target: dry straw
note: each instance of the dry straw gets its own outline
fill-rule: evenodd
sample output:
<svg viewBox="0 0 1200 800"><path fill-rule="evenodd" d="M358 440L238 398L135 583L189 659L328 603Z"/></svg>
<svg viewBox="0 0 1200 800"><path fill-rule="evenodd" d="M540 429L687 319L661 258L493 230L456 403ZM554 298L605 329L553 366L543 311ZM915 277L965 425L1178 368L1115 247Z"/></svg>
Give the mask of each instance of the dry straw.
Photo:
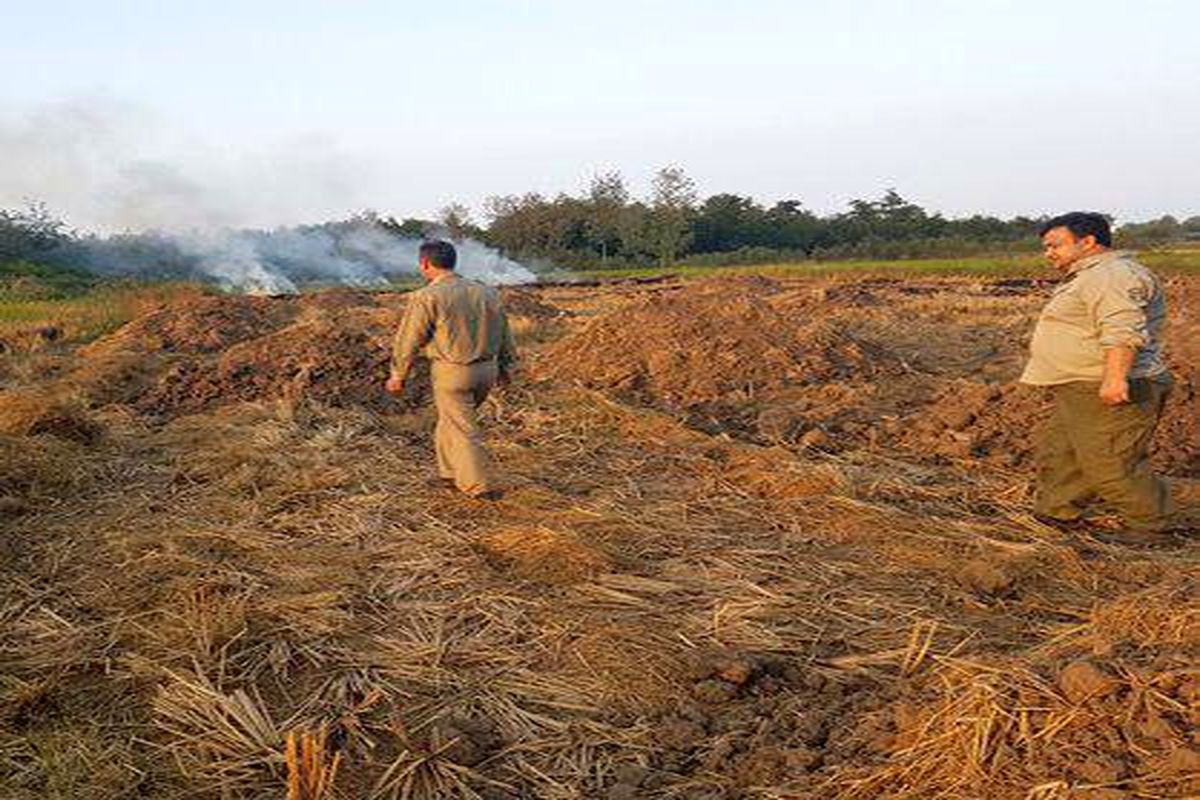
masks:
<svg viewBox="0 0 1200 800"><path fill-rule="evenodd" d="M823 443L760 438L756 419L713 402L697 412L638 386L582 388L552 375L555 351L607 370L611 347L596 331L633 323L628 310L657 311L668 294L683 308L706 308L726 292L760 292L763 318L782 322L816 304L867 341L887 332L889 393L925 386L936 398L942 379L919 354L922 339L955 381L1018 352L1017 332L1038 298L989 294L974 283L929 280L917 287L825 278L768 285L740 282L658 292L557 288L537 292L538 303L569 313L528 323L527 382L494 397L484 409L490 447L510 482L505 499L490 505L425 486L431 455L425 416L316 402L305 389L183 414L147 415L134 398L85 412L104 421L106 435L87 443L26 429L0 438L0 708L0 777L17 800L45 796L52 779L63 797L503 798L1091 798L1180 798L1200 792L1194 731L1200 723L1196 547L1144 552L1068 536L1029 517L1023 472L978 456L924 452L871 437L851 413L804 412L834 437ZM276 331L296 320L328 319L336 300L246 303L223 332ZM769 374L752 385L696 374L672 396L711 398L729 388L747 408L770 403ZM157 380L159 399L180 385L150 357L106 398ZM205 352L176 352L170 367L200 375L236 342ZM142 328L160 339L199 327L166 314ZM860 357L819 336L826 367ZM394 313L403 300L382 297L360 314ZM1095 668L1100 688L1077 695L1075 679ZM873 399L885 384L848 375ZM664 354L655 381L676 369Z"/></svg>

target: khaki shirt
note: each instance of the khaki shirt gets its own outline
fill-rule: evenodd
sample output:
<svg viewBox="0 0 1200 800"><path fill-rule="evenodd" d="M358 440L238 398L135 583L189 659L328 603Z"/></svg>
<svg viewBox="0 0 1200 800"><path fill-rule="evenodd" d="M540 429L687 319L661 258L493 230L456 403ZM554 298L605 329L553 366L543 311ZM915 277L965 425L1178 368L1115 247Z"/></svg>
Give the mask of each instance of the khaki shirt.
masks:
<svg viewBox="0 0 1200 800"><path fill-rule="evenodd" d="M1100 381L1103 375L1106 348L1125 347L1136 350L1129 378L1156 376L1166 371L1162 351L1162 334L1166 316L1165 293L1157 278L1127 251L1106 251L1080 260L1072 265L1068 277L1055 288L1036 325L1030 345L1030 358L1020 379L1024 384L1053 385L1079 381Z"/></svg>
<svg viewBox="0 0 1200 800"><path fill-rule="evenodd" d="M501 373L509 373L517 359L508 323L497 290L452 274L437 279L412 294L403 319L393 342L392 375L407 376L416 355L423 353L429 360L463 365L495 360Z"/></svg>

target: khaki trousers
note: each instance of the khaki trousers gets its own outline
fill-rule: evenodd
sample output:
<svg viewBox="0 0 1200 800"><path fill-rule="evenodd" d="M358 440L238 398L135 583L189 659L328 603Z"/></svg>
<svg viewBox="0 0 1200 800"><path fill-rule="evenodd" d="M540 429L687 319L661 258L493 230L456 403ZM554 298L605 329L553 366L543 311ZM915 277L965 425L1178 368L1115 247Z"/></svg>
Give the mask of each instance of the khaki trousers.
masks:
<svg viewBox="0 0 1200 800"><path fill-rule="evenodd" d="M436 361L431 364L432 393L437 413L435 436L438 469L441 477L453 480L459 491L475 496L493 488L490 472L490 461L483 444L482 433L478 425L476 410L482 404L497 381L498 370L494 360L465 365Z"/></svg>
<svg viewBox="0 0 1200 800"><path fill-rule="evenodd" d="M1168 376L1151 379L1130 379L1130 402L1113 407L1101 403L1098 382L1073 382L1052 387L1054 408L1036 447L1037 491L1036 512L1063 520L1078 519L1088 501L1098 498L1113 506L1131 529L1153 531L1167 526L1173 510L1167 483L1152 472L1149 462L1150 444L1171 386Z"/></svg>

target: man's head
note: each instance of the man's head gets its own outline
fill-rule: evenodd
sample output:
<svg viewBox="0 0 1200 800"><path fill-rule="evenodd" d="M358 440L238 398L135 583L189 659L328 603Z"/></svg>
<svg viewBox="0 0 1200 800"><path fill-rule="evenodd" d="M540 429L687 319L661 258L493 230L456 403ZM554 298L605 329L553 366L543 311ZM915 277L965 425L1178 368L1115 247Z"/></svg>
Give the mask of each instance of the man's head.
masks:
<svg viewBox="0 0 1200 800"><path fill-rule="evenodd" d="M1053 218L1044 223L1039 230L1047 260L1059 270L1067 271L1071 265L1080 259L1107 250L1112 244L1111 229L1108 219L1103 215L1092 212L1070 212Z"/></svg>
<svg viewBox="0 0 1200 800"><path fill-rule="evenodd" d="M453 245L443 240L431 240L422 243L419 249L419 268L422 275L428 280L432 280L440 275L453 271L456 265L457 259L456 251Z"/></svg>

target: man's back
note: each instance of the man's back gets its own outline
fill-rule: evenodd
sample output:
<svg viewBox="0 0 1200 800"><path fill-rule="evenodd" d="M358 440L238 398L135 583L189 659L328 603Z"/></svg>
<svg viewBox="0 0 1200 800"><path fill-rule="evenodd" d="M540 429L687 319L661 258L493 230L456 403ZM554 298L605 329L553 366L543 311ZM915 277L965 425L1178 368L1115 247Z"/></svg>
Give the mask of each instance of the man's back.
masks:
<svg viewBox="0 0 1200 800"><path fill-rule="evenodd" d="M415 351L423 346L424 353L431 361L466 365L479 362L496 360L503 371L509 367L514 357L507 321L496 289L450 274L413 293L403 326L396 344L398 352Z"/></svg>
<svg viewBox="0 0 1200 800"><path fill-rule="evenodd" d="M433 360L462 364L495 359L500 353L505 322L498 295L494 289L457 276L448 276L418 291L420 301L430 304L435 327L425 353Z"/></svg>

